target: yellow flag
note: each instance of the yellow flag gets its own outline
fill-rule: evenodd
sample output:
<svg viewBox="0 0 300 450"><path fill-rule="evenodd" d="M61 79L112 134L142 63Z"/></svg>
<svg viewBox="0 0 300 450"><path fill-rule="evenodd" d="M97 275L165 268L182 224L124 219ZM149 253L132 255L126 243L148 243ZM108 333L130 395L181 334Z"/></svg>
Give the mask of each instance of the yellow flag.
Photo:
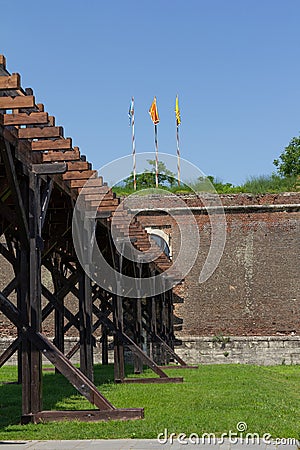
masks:
<svg viewBox="0 0 300 450"><path fill-rule="evenodd" d="M159 117L156 102L156 97L154 97L154 99L149 110L149 113L151 117L151 119L155 125L159 123L160 120Z"/></svg>
<svg viewBox="0 0 300 450"><path fill-rule="evenodd" d="M176 97L175 108L176 120L176 124L177 126L180 125L181 121L180 112L179 106L178 95Z"/></svg>

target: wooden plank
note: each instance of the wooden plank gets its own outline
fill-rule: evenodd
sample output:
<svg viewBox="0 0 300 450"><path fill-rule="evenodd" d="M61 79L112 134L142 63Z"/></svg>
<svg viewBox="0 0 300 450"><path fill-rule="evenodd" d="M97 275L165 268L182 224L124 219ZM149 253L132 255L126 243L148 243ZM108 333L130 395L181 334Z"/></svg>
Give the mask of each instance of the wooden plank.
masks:
<svg viewBox="0 0 300 450"><path fill-rule="evenodd" d="M72 147L72 139L70 138L62 138L64 139L50 140L32 141L32 150L34 151L38 151L59 150L64 150L71 149Z"/></svg>
<svg viewBox="0 0 300 450"><path fill-rule="evenodd" d="M17 96L15 97L0 97L0 109L16 109L27 108L31 108L35 107L35 97L33 96Z"/></svg>
<svg viewBox="0 0 300 450"><path fill-rule="evenodd" d="M38 125L47 124L48 122L48 113L40 112L33 112L29 114L24 113L6 114L4 114L3 121L5 126L9 126L34 125Z"/></svg>
<svg viewBox="0 0 300 450"><path fill-rule="evenodd" d="M63 179L66 180L87 180L92 177L95 178L96 178L97 174L97 171L95 170L86 170L81 172L79 171L75 171L67 172L63 175Z"/></svg>
<svg viewBox="0 0 300 450"><path fill-rule="evenodd" d="M105 187L103 184L103 186L99 185L101 186L92 186L86 187L86 186L79 188L78 187L78 192L80 192L82 196L83 195L91 194L96 195L103 195L110 191L109 190L106 185Z"/></svg>
<svg viewBox="0 0 300 450"><path fill-rule="evenodd" d="M80 155L79 151L78 151L72 150L74 151L67 151L63 152L57 151L51 151L42 155L42 162L50 162L69 161L73 161L80 160Z"/></svg>
<svg viewBox="0 0 300 450"><path fill-rule="evenodd" d="M91 187L102 187L103 185L103 181L102 177L98 177L98 178L88 180L70 180L70 187L73 188L81 188L86 185L86 188Z"/></svg>
<svg viewBox="0 0 300 450"><path fill-rule="evenodd" d="M7 76L0 76L0 90L8 90L12 89L15 90L20 89L21 86L20 81L20 75L16 73L11 74L13 75Z"/></svg>
<svg viewBox="0 0 300 450"><path fill-rule="evenodd" d="M68 172L71 171L90 170L90 163L82 161L77 161L79 162L69 162L67 165L67 170Z"/></svg>
<svg viewBox="0 0 300 450"><path fill-rule="evenodd" d="M129 408L127 409L118 409L106 411L94 410L80 410L76 411L72 410L58 411L42 411L36 414L23 415L21 419L21 424L35 423L33 424L43 423L51 421L72 421L91 422L115 420L135 420L144 418L144 408Z"/></svg>
<svg viewBox="0 0 300 450"><path fill-rule="evenodd" d="M42 164L32 164L32 169L33 173L38 174L61 174L66 172L66 163L62 162L63 163L52 163L46 164L48 163Z"/></svg>
<svg viewBox="0 0 300 450"><path fill-rule="evenodd" d="M19 139L29 139L50 138L56 138L63 137L63 127L59 126L60 127L54 127L46 126L48 127L38 128L39 127L33 128L22 128L18 130L18 135Z"/></svg>
<svg viewBox="0 0 300 450"><path fill-rule="evenodd" d="M55 117L53 116L49 116L49 125L53 127L55 126Z"/></svg>
<svg viewBox="0 0 300 450"><path fill-rule="evenodd" d="M117 199L105 200L101 200L101 203L99 199L95 201L96 200L94 200L90 202L91 207L99 207L99 209L112 208L114 211L116 208L119 204L119 200Z"/></svg>
<svg viewBox="0 0 300 450"><path fill-rule="evenodd" d="M82 195L84 195L85 200L88 201L94 201L99 200L100 196L98 193L92 194L86 194L82 193ZM106 195L105 196L102 201L105 201L116 200L119 202L120 200L114 196L112 191L111 191ZM101 197L102 199L102 196Z"/></svg>

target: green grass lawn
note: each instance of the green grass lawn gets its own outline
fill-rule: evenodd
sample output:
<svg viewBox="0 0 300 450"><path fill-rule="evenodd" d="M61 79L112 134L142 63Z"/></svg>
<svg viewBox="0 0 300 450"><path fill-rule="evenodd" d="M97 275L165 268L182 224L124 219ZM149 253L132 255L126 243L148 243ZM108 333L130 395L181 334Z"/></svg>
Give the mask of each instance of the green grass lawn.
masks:
<svg viewBox="0 0 300 450"><path fill-rule="evenodd" d="M61 422L21 426L19 422L21 413L21 385L7 383L16 381L16 368L5 366L0 369L0 440L19 439L90 439L113 438L154 438L166 428L170 432L190 434L194 432L200 435L205 432L221 434L230 430L236 431L236 424L241 421L247 422L249 432L255 432L260 434L269 433L274 437L289 437L300 438L300 366L281 366L263 367L247 365L205 365L197 369L168 371L170 376L184 376L184 382L180 384L131 384L117 385L113 383L113 367L95 366L95 383L103 394L117 407L145 407L145 419L125 422L118 421L91 423L69 422ZM44 398L44 409L91 409L91 405L81 397L63 377L50 372L45 372L43 384ZM151 372L145 373L152 376Z"/></svg>

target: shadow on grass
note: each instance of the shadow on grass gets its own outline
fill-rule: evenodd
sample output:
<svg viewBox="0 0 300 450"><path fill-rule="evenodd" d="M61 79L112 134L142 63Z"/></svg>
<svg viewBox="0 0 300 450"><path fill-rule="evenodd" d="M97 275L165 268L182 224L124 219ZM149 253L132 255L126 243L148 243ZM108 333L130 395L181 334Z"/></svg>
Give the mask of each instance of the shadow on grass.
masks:
<svg viewBox="0 0 300 450"><path fill-rule="evenodd" d="M93 405L84 404L82 408L82 403L86 403L82 397L63 375L57 374L53 371L43 371L43 410L83 409L89 408L93 409ZM21 415L22 393L22 386L13 382L5 382L4 379L0 385L0 430L10 425L20 424ZM94 365L94 382L101 392L101 385L114 383L114 370L113 365L104 366L98 365ZM16 366L8 369L10 377L13 370L17 374Z"/></svg>

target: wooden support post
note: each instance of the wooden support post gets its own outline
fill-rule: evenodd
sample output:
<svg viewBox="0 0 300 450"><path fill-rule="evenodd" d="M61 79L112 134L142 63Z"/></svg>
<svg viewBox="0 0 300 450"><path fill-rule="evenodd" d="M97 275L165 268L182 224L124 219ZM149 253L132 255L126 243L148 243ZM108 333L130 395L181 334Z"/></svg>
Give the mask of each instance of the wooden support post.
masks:
<svg viewBox="0 0 300 450"><path fill-rule="evenodd" d="M22 247L19 253L20 281L19 289L17 291L17 304L20 308L20 313L23 327L18 330L22 339L21 348L21 368L20 373L22 381L22 415L31 413L31 348L31 344L24 332L24 328L29 324L29 299L28 301L29 293L29 256L27 250Z"/></svg>
<svg viewBox="0 0 300 450"><path fill-rule="evenodd" d="M81 276L79 282L79 297L80 325L80 366L81 370L89 379L93 380L93 335L92 337L93 330L92 303L91 280L88 275L91 262L91 258L92 240L94 237L93 229L96 224L88 218L84 218L83 221L84 225L82 246L83 268L77 269L80 270Z"/></svg>
<svg viewBox="0 0 300 450"><path fill-rule="evenodd" d="M55 312L54 314L55 320L54 324L55 330L54 345L64 354L64 316L63 312L64 306L64 297L57 295L62 287L62 283L59 274L62 269L62 265L59 257L54 256L52 275L52 279L54 287L54 295L59 303L60 303L61 309L55 308ZM58 373L57 369L54 370Z"/></svg>
<svg viewBox="0 0 300 450"><path fill-rule="evenodd" d="M156 306L156 299L154 295L152 295L149 300L150 302L149 312L150 320L150 325L149 323L150 329L150 357L155 360L156 346L155 342L152 338L153 334L157 334L157 327ZM153 277L155 276L154 271L151 271L151 276Z"/></svg>
<svg viewBox="0 0 300 450"><path fill-rule="evenodd" d="M78 391L81 394L90 402L104 412L107 411L106 419L119 418L122 413L126 419L143 418L143 409L139 408L127 410L118 410L101 394L90 380L70 363L66 357L44 336L39 332L34 331L30 326L24 326L20 312L0 291L0 310L19 328L24 328L24 332L37 349L38 348L46 356L50 362L54 364ZM29 413L22 416L22 423L26 423L39 421L40 413L35 414ZM59 421L64 417L58 413L57 417ZM51 420L55 420L55 415L53 411Z"/></svg>
<svg viewBox="0 0 300 450"><path fill-rule="evenodd" d="M30 323L33 332L41 332L42 317L41 308L41 255L42 245L40 219L41 215L41 184L40 177L30 171L29 176L29 222L30 244L29 267L30 267L29 286ZM41 354L38 348L32 345L31 350L31 412L36 413L42 410L42 361Z"/></svg>
<svg viewBox="0 0 300 450"><path fill-rule="evenodd" d="M120 339L120 336L117 332L114 336L114 377L116 382L122 382L125 378L124 355L124 347L122 339ZM123 300L121 296L113 294L112 298L113 306L113 316L114 324L117 330L121 333L123 332L123 303L122 305Z"/></svg>
<svg viewBox="0 0 300 450"><path fill-rule="evenodd" d="M173 313L173 292L171 289L166 293L167 297L167 304L168 324L167 343L174 351L174 332Z"/></svg>
<svg viewBox="0 0 300 450"><path fill-rule="evenodd" d="M81 277L79 283L79 300L80 322L80 368L83 373L91 380L93 380L93 355L92 332L92 311L91 288L91 281L87 275L82 271Z"/></svg>
<svg viewBox="0 0 300 450"><path fill-rule="evenodd" d="M142 300L140 296L141 295L141 291L140 287L142 274L142 265L139 261L137 264L137 271L134 272L137 276L137 287L138 297L133 300L134 304L134 329L135 341L138 346L142 348ZM140 374L143 370L143 366L142 362L139 357L135 355L134 358L134 374Z"/></svg>
<svg viewBox="0 0 300 450"><path fill-rule="evenodd" d="M108 365L108 333L106 328L103 324L102 327L102 336L101 340L102 350L102 365Z"/></svg>
<svg viewBox="0 0 300 450"><path fill-rule="evenodd" d="M160 314L161 322L161 336L164 341L166 341L166 337L167 333L166 334L167 326L167 316L166 299L165 292L160 293L161 309L161 316ZM163 345L160 348L160 353L161 363L159 364L165 365L168 363L168 359L167 361L168 356Z"/></svg>
<svg viewBox="0 0 300 450"><path fill-rule="evenodd" d="M103 323L101 327L102 335L101 339L102 351L102 365L108 365L108 330L107 328ZM102 312L103 312L104 314L107 309L107 307L105 305L103 300L101 299L100 303Z"/></svg>

